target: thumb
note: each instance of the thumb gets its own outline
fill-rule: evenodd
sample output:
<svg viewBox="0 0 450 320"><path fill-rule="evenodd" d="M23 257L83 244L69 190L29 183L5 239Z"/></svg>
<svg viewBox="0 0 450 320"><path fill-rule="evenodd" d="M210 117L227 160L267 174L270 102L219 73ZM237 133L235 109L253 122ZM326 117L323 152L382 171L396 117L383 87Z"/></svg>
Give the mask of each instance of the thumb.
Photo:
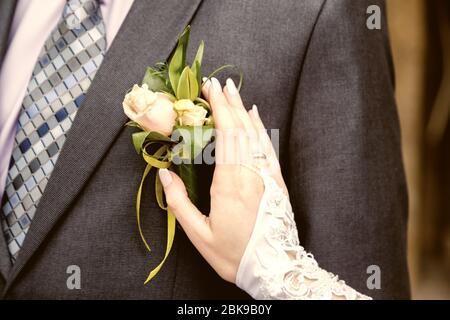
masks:
<svg viewBox="0 0 450 320"><path fill-rule="evenodd" d="M159 169L159 177L164 190L167 203L172 212L190 239L196 247L199 245L203 247L205 243L211 236L211 232L208 221L208 217L202 214L190 200L187 193L184 183L178 175L166 169Z"/></svg>

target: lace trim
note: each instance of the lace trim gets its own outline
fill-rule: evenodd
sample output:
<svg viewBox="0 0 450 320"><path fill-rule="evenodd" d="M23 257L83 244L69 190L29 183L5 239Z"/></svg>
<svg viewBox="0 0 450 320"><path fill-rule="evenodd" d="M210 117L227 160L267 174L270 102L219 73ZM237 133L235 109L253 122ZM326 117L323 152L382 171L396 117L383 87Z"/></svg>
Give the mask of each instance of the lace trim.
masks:
<svg viewBox="0 0 450 320"><path fill-rule="evenodd" d="M237 285L249 293L256 299L317 300L338 298L348 300L365 300L370 298L356 291L347 285L335 275L320 268L313 255L306 252L299 242L297 229L291 205L288 197L272 178L262 174L265 186L265 190L252 236L245 252L239 268L236 281Z"/></svg>

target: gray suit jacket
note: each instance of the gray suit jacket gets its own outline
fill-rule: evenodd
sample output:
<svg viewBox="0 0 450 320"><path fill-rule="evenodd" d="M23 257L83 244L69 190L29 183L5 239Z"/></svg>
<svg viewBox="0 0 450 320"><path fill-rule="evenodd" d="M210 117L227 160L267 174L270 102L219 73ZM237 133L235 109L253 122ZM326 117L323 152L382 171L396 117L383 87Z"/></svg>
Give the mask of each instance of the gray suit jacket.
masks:
<svg viewBox="0 0 450 320"><path fill-rule="evenodd" d="M205 70L212 71L214 67L226 63L238 64L245 73L245 84L242 93L246 104L257 103L267 127L280 129L280 158L290 192L302 243L326 269L337 274L353 287L376 298L409 298L409 289L406 259L407 196L400 147L399 125L394 97L394 81L386 25L380 30L369 31L366 27L366 7L376 2L384 9L384 1L348 0L252 0L234 1L194 0L136 0L102 65L77 116L44 195L16 263L11 266L3 237L0 241L1 293L5 299L39 298L131 298L154 299L191 298L247 298L240 290L220 279L199 255L179 228L172 253L158 276L147 285L143 285L147 272L161 260L166 240L166 214L155 206L153 183L147 184L142 208L144 230L154 250L148 254L139 238L135 218L135 197L144 166L143 160L135 154L121 105L124 94L135 83L141 81L146 66L169 57L180 33L187 24L192 24L192 45L204 39L206 43ZM0 54L4 54L10 21L14 12L15 0L1 0L0 5ZM372 265L380 266L381 290L369 290L366 284L367 268ZM66 284L70 264L81 268L81 290L69 290Z"/></svg>

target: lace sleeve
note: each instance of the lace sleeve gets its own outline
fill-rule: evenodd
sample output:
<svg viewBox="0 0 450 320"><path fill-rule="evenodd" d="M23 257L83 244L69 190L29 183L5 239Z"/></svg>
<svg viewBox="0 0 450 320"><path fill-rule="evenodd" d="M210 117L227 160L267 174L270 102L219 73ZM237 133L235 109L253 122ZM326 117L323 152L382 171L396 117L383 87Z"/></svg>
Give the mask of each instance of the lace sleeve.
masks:
<svg viewBox="0 0 450 320"><path fill-rule="evenodd" d="M290 202L288 197L272 178L266 175L261 175L264 181L265 189L252 235L241 261L237 274L236 285L256 299L285 299L298 300L341 299L350 300L371 299L359 293L347 285L335 275L321 269L311 253L307 253L299 243L298 234Z"/></svg>

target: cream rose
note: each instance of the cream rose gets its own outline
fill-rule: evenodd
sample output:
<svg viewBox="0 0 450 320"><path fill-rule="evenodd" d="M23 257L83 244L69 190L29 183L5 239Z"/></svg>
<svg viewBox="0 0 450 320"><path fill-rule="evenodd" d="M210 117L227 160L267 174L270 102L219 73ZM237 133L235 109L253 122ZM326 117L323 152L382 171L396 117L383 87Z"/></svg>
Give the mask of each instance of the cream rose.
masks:
<svg viewBox="0 0 450 320"><path fill-rule="evenodd" d="M206 109L200 106L194 104L191 100L187 99L182 99L175 102L174 108L178 115L178 121L180 125L193 126L201 126L205 123L207 114L208 113Z"/></svg>
<svg viewBox="0 0 450 320"><path fill-rule="evenodd" d="M161 93L156 93L150 90L146 84L143 84L141 88L139 85L134 85L131 92L126 95L123 102L123 108L126 115L132 120L136 122L147 131L153 131L158 132L167 136L170 136L176 121L177 113L174 111L173 104L169 97Z"/></svg>

